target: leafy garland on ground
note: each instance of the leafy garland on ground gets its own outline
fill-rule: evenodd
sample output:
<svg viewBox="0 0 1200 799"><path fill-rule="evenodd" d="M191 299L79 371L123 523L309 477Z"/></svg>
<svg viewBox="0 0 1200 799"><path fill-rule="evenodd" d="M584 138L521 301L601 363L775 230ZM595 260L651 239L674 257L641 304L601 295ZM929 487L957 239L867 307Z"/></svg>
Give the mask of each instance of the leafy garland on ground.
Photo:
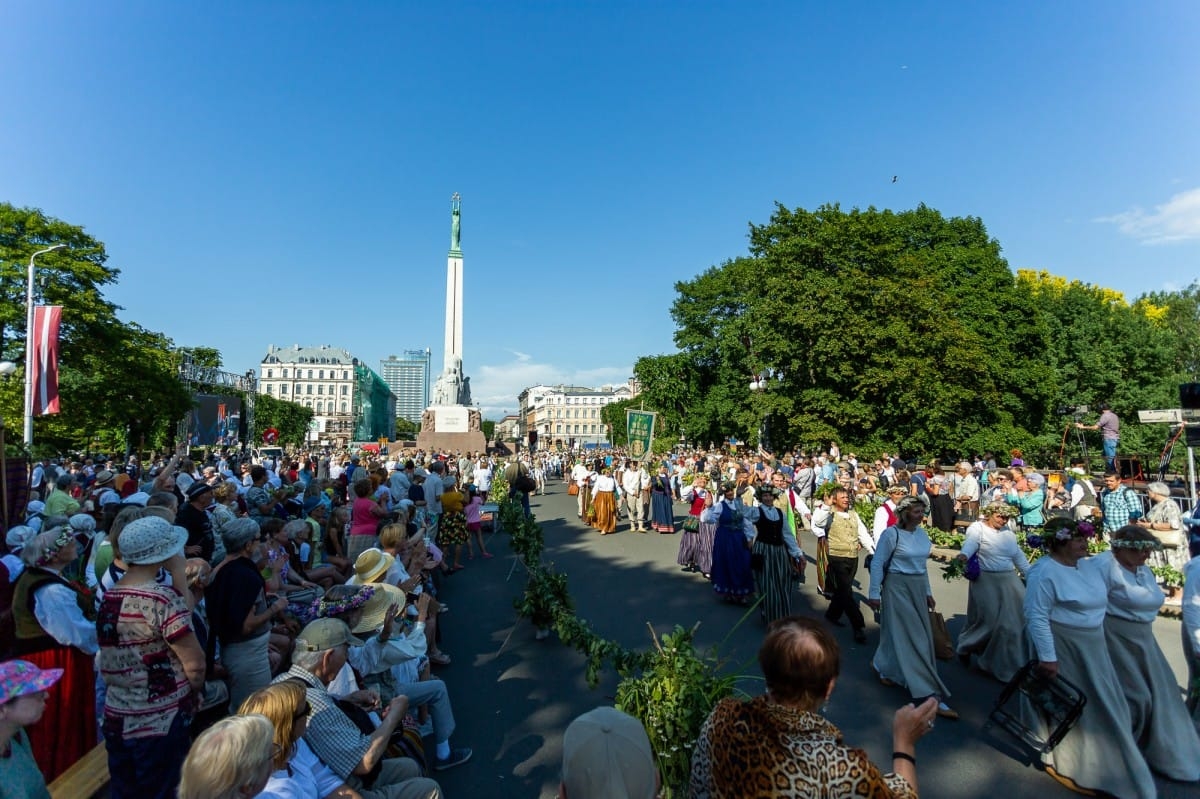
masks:
<svg viewBox="0 0 1200 799"><path fill-rule="evenodd" d="M492 484L502 528L511 534L511 545L529 573L522 595L513 601L519 616L529 619L538 629L553 628L562 642L585 656L585 676L589 686L595 688L607 664L622 678L617 687L616 706L640 720L647 731L658 765L663 787L660 796L669 798L686 795L692 749L704 722L717 702L733 694L737 675L721 675L723 663L713 651L698 654L693 643L698 624L687 630L679 626L659 640L651 628L654 650L636 652L598 635L587 621L576 616L568 588L566 574L555 571L553 563L542 564L543 537L535 518L525 516L520 502L512 500L502 479Z"/></svg>

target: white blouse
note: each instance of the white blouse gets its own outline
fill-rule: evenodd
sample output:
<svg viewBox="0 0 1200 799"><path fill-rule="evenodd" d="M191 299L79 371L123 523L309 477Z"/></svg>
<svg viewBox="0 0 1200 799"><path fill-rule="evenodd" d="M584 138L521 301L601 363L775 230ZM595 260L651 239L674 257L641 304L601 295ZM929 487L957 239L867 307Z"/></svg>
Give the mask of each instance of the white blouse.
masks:
<svg viewBox="0 0 1200 799"><path fill-rule="evenodd" d="M1093 629L1101 627L1107 606L1107 586L1095 568L1076 568L1063 565L1047 555L1038 560L1029 571L1024 604L1027 630L1036 650L1038 659L1043 662L1057 662L1057 657L1050 621L1072 626Z"/></svg>
<svg viewBox="0 0 1200 799"><path fill-rule="evenodd" d="M873 557L870 570L871 578L868 597L872 600L880 599L884 576L884 567L890 573L925 576L926 595L931 597L931 590L928 579L927 562L932 549L932 544L925 529L919 526L911 533L894 526L882 531Z"/></svg>
<svg viewBox="0 0 1200 799"><path fill-rule="evenodd" d="M747 541L751 540L756 536L756 531L750 520L748 510L739 499L729 501L721 499L701 512L700 517L702 522L712 524L718 524L724 507L728 505L733 513L742 513L742 523L743 533Z"/></svg>
<svg viewBox="0 0 1200 799"><path fill-rule="evenodd" d="M977 554L982 572L1010 572L1015 567L1022 576L1026 576L1030 567L1027 557L1018 544L1014 533L1006 526L998 530L991 527L983 521L976 521L967 528L961 554L968 558Z"/></svg>
<svg viewBox="0 0 1200 799"><path fill-rule="evenodd" d="M1115 559L1113 552L1109 550L1081 562L1080 568L1096 570L1105 581L1108 588L1108 599L1107 614L1130 621L1152 623L1166 598L1159 587L1155 576L1147 566L1141 565L1136 572L1130 572Z"/></svg>
<svg viewBox="0 0 1200 799"><path fill-rule="evenodd" d="M793 559L799 559L803 557L803 553L798 544L791 525L788 520L787 516L773 506L766 506L759 504L749 510L749 520L752 525L756 523L760 517L764 517L773 522L783 515L782 534L784 545ZM757 528L755 528L755 536L757 536Z"/></svg>
<svg viewBox="0 0 1200 799"><path fill-rule="evenodd" d="M1182 609L1185 636L1185 640L1190 642L1194 655L1200 659L1200 555L1190 559L1184 567L1185 584L1183 592Z"/></svg>
<svg viewBox="0 0 1200 799"><path fill-rule="evenodd" d="M616 485L614 478L609 475L600 474L596 478L593 490L595 494L615 491Z"/></svg>

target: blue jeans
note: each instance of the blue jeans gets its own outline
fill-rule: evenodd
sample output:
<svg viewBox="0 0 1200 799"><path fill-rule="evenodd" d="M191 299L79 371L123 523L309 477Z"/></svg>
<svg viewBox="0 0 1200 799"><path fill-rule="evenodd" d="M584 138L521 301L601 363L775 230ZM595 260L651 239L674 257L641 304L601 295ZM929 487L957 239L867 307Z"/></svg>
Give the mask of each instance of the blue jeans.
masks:
<svg viewBox="0 0 1200 799"><path fill-rule="evenodd" d="M1115 461L1119 439L1105 439L1102 441L1103 455L1107 469L1114 470L1116 469Z"/></svg>
<svg viewBox="0 0 1200 799"><path fill-rule="evenodd" d="M108 766L111 779L109 793L110 799L174 799L180 778L181 767L190 745L189 732L190 717L182 713L177 713L166 736L123 740L119 731L106 730L104 734L108 756Z"/></svg>

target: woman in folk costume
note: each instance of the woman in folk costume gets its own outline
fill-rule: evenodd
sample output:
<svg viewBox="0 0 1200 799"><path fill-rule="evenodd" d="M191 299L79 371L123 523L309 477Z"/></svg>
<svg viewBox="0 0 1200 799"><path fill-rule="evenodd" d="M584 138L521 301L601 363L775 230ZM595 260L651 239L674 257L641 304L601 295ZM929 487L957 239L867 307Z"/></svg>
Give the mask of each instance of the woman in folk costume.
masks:
<svg viewBox="0 0 1200 799"><path fill-rule="evenodd" d="M805 558L797 542L791 520L786 513L776 507L778 496L775 488L764 486L759 489L758 502L749 512L749 520L756 530L751 546L753 573L757 592L763 598L759 614L767 624L791 614L790 594L793 574L801 570Z"/></svg>
<svg viewBox="0 0 1200 799"><path fill-rule="evenodd" d="M712 550L717 527L716 523L703 521L701 517L705 508L711 506L716 498L708 487L708 477L704 474L697 474L692 483L683 489L684 500L690 503L688 520L684 525L684 532L681 536L677 563L684 567L685 571L700 572L705 578L709 577L712 567ZM689 529L689 523L695 517L695 530Z"/></svg>
<svg viewBox="0 0 1200 799"><path fill-rule="evenodd" d="M736 495L737 485L731 482L724 485L722 498L702 512L701 521L716 524L711 572L714 590L721 599L742 604L748 604L755 588L750 565L750 551L747 543L753 539L755 530L747 518L747 509Z"/></svg>

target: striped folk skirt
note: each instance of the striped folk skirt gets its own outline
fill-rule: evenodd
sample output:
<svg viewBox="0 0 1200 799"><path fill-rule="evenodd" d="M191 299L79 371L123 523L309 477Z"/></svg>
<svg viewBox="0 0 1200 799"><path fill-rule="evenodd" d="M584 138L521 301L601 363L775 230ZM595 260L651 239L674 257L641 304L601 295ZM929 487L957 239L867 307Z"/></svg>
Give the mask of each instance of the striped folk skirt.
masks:
<svg viewBox="0 0 1200 799"><path fill-rule="evenodd" d="M792 572L791 561L786 548L783 544L774 545L756 541L751 552L762 557L762 568L754 571L754 579L756 590L761 597L760 614L767 624L784 617L791 615L791 582Z"/></svg>

